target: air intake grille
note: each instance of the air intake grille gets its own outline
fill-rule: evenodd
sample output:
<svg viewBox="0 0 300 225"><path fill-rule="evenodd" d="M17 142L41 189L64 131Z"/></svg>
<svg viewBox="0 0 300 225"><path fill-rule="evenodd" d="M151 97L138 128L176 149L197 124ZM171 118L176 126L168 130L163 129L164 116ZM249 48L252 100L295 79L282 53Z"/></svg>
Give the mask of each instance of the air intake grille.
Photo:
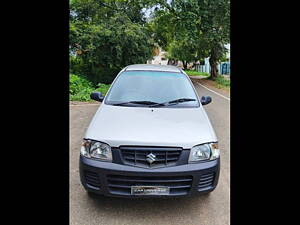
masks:
<svg viewBox="0 0 300 225"><path fill-rule="evenodd" d="M182 150L181 148L177 148L155 147L120 147L121 153L123 159L123 163L129 165L137 166L147 168L155 168L168 166L172 166L176 165L177 161L178 161L181 154ZM153 161L150 159L154 159Z"/></svg>
<svg viewBox="0 0 300 225"><path fill-rule="evenodd" d="M213 171L212 173L209 173L201 175L200 180L198 185L198 189L204 189L209 187L213 185L215 175Z"/></svg>
<svg viewBox="0 0 300 225"><path fill-rule="evenodd" d="M165 177L154 177L130 176L112 175L108 175L107 178L108 185L110 193L114 194L125 195L131 195L131 186L166 186L170 188L170 195L183 195L187 194L190 190L192 184L192 180L193 180L192 176L187 176Z"/></svg>
<svg viewBox="0 0 300 225"><path fill-rule="evenodd" d="M92 186L99 188L100 186L100 182L98 174L94 172L89 171L85 171L85 175L86 183Z"/></svg>

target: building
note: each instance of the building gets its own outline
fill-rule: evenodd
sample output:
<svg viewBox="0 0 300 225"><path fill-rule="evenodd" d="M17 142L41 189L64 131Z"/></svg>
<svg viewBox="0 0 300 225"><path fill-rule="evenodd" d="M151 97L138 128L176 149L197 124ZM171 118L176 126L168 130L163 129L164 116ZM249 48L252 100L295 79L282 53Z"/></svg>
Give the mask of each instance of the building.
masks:
<svg viewBox="0 0 300 225"><path fill-rule="evenodd" d="M148 64L167 65L168 63L168 59L166 58L166 54L167 52L163 50L159 47L158 47L153 50L155 55L152 60L148 60L147 63Z"/></svg>

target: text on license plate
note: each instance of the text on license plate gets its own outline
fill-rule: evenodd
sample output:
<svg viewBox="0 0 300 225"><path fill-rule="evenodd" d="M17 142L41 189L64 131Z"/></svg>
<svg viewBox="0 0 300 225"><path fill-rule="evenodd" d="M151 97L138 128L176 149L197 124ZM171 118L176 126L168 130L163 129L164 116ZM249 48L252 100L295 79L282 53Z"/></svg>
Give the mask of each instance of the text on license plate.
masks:
<svg viewBox="0 0 300 225"><path fill-rule="evenodd" d="M134 195L169 195L169 187L163 186L131 186L131 194Z"/></svg>

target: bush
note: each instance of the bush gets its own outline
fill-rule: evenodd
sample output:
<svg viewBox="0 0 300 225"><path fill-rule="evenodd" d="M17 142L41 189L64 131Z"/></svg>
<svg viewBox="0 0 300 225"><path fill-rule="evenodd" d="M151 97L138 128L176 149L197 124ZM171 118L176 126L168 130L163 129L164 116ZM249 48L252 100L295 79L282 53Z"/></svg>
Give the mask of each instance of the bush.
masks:
<svg viewBox="0 0 300 225"><path fill-rule="evenodd" d="M87 88L82 90L76 94L72 95L70 93L70 100L73 101L91 101L90 96L90 95L94 90L91 88Z"/></svg>
<svg viewBox="0 0 300 225"><path fill-rule="evenodd" d="M83 90L88 88L92 88L92 83L85 78L86 77L76 75L74 74L70 74L70 84L69 88L70 92L71 95L75 95L79 93Z"/></svg>
<svg viewBox="0 0 300 225"><path fill-rule="evenodd" d="M90 94L95 91L99 91L100 92L104 95L106 94L110 86L110 84L101 84L100 87L97 88L93 86L93 84L89 81L88 81L86 77L73 74L70 74L69 94L70 100L73 101L92 101L90 98Z"/></svg>

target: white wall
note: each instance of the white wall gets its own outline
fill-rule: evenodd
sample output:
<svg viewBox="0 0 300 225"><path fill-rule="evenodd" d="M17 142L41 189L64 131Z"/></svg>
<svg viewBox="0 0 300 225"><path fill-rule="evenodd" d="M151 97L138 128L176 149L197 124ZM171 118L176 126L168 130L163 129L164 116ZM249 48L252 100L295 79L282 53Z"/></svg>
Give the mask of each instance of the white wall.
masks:
<svg viewBox="0 0 300 225"><path fill-rule="evenodd" d="M166 65L167 65L168 61L168 59L166 57L166 52L164 51L160 48L159 49L159 55L155 56L154 56L152 60L148 60L147 63L148 64ZM162 58L165 58L165 60L162 60Z"/></svg>

